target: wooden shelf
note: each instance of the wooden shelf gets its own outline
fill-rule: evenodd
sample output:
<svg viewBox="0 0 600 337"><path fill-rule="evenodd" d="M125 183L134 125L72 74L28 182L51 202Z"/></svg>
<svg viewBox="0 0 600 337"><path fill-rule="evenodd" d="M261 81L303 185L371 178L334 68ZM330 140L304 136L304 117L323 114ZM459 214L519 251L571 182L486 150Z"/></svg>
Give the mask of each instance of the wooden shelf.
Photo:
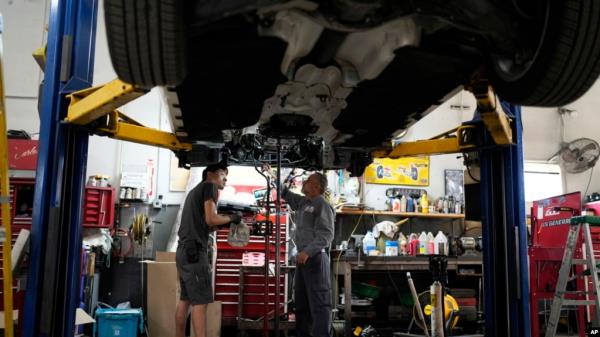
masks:
<svg viewBox="0 0 600 337"><path fill-rule="evenodd" d="M388 211L361 210L360 210L348 209L343 209L335 214L346 215L383 215L387 216L410 217L432 218L447 219L464 219L464 214L451 214L429 213L413 213L415 212L407 213L403 213Z"/></svg>

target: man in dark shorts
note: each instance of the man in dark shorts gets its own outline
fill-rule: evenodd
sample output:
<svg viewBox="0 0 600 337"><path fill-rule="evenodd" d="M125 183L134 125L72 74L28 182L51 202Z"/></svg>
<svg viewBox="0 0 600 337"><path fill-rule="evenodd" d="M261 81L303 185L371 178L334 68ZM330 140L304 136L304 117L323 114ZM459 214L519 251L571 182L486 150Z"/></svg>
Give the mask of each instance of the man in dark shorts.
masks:
<svg viewBox="0 0 600 337"><path fill-rule="evenodd" d="M176 337L184 337L188 311L191 304L191 315L196 337L206 337L206 314L207 304L213 302L213 297L207 248L209 233L218 229L219 226L241 222L241 216L237 214L225 215L217 213L218 190L224 189L227 179L228 170L225 164L220 163L208 166L204 171L202 182L192 189L186 198L182 213L180 227L178 233L179 238L176 256L176 263L180 281L181 294L176 313Z"/></svg>

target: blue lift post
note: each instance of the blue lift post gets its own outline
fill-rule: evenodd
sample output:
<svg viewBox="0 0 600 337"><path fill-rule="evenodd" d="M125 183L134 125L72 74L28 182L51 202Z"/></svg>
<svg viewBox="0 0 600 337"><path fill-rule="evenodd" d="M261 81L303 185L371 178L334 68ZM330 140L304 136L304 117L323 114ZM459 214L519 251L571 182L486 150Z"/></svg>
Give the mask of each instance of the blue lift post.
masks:
<svg viewBox="0 0 600 337"><path fill-rule="evenodd" d="M527 235L525 217L521 108L517 106L503 103L503 109L514 122L513 135L514 145L480 151L482 216L483 232L483 244L485 315L486 336L495 337L530 337L528 265L527 260Z"/></svg>
<svg viewBox="0 0 600 337"><path fill-rule="evenodd" d="M95 46L95 35L98 0L51 0L45 74L40 106L40 123L39 148L31 236L30 261L24 315L23 337L56 336L72 337L74 333L75 310L79 303L81 238L81 207L87 159L88 134L62 122L66 114L68 104L64 96L73 91L90 87L92 82Z"/></svg>
<svg viewBox="0 0 600 337"><path fill-rule="evenodd" d="M81 203L85 177L88 134L62 123L67 109L65 94L92 86L97 6L97 0L52 0L49 24L47 58L41 108L40 138L31 241L30 263L24 317L24 337L45 336L73 337L74 313L78 303L81 241ZM523 159L520 108L512 106L505 109L515 122L514 136L517 144L508 147L480 151L484 239L485 311L487 336L530 337L529 308L522 163Z"/></svg>

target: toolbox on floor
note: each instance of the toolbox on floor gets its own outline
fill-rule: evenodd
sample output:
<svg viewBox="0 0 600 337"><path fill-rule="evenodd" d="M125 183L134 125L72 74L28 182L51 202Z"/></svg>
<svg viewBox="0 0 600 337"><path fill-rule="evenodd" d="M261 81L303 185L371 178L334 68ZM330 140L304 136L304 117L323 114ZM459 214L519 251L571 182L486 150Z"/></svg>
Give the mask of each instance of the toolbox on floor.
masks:
<svg viewBox="0 0 600 337"><path fill-rule="evenodd" d="M96 310L96 322L94 325L94 336L99 337L133 337L138 336L138 329L140 334L144 330L143 317L143 313L141 309L126 309L104 308L100 308Z"/></svg>

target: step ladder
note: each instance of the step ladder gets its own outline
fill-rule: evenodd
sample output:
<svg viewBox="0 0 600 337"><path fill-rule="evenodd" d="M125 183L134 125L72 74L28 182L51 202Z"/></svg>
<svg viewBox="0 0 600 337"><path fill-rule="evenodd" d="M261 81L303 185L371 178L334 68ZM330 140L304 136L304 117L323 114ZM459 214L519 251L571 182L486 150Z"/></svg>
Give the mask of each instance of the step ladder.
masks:
<svg viewBox="0 0 600 337"><path fill-rule="evenodd" d="M551 308L551 312L548 320L545 337L555 337L562 305L596 305L595 316L596 322L600 322L600 298L598 268L594 254L590 229L590 225L600 226L600 217L586 216L580 216L571 218L571 224L561 265L559 275ZM591 277L593 288L586 292L582 291L566 291L567 283L579 277L587 276ZM576 250L579 237L582 227L586 259L574 259L573 257ZM594 300L572 299L566 299L565 296L570 294L585 295L594 295ZM585 273L571 275L572 265L586 265L587 269Z"/></svg>

